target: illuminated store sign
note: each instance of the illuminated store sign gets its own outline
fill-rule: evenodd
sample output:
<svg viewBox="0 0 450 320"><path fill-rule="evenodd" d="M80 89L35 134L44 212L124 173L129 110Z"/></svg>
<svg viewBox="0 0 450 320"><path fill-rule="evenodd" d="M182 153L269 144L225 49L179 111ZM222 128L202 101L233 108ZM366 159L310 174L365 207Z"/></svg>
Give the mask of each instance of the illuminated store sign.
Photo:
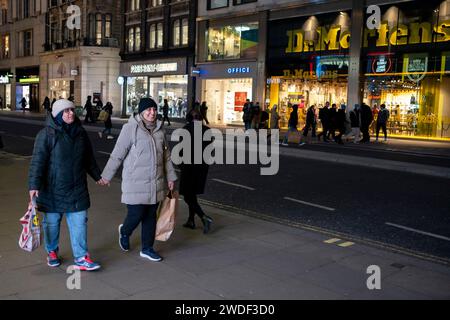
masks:
<svg viewBox="0 0 450 320"><path fill-rule="evenodd" d="M250 67L239 67L235 68L228 68L227 71L228 74L235 74L250 73L251 70Z"/></svg>
<svg viewBox="0 0 450 320"><path fill-rule="evenodd" d="M446 20L435 25L427 22L420 23L400 24L396 27L390 29L387 21L381 22L379 30L372 30L366 29L364 33L363 46L366 49L369 45L369 39L376 39L376 47L399 46L415 44L424 44L431 43L433 35L435 33L435 41L439 43L450 41L450 20ZM288 40L287 46L285 50L286 53L295 53L347 49L350 47L350 39L351 35L349 31L343 31L340 25L334 25L329 28L325 27L320 27L316 29L317 37L321 41L313 40L306 40L305 31L302 29L288 30L286 33Z"/></svg>
<svg viewBox="0 0 450 320"><path fill-rule="evenodd" d="M373 60L372 67L372 69L373 73L380 74L388 73L391 71L392 65L392 59L386 56L381 56Z"/></svg>
<svg viewBox="0 0 450 320"><path fill-rule="evenodd" d="M131 65L131 73L134 74L148 73L167 72L176 72L178 69L178 64L176 63L158 63L156 64L147 64Z"/></svg>
<svg viewBox="0 0 450 320"><path fill-rule="evenodd" d="M0 84L9 84L10 82L10 80L8 76L0 76Z"/></svg>

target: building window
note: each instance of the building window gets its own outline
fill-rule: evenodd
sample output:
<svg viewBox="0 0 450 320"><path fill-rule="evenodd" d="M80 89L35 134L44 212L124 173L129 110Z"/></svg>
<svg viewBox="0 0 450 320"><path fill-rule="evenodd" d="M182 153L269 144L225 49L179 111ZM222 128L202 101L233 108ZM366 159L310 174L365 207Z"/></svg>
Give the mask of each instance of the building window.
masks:
<svg viewBox="0 0 450 320"><path fill-rule="evenodd" d="M255 58L258 45L258 23L249 23L245 24L233 25L209 28L207 32L207 43L208 55L207 60L239 59L240 58Z"/></svg>
<svg viewBox="0 0 450 320"><path fill-rule="evenodd" d="M163 1L161 0L149 0L149 6L154 7L160 6L163 5Z"/></svg>
<svg viewBox="0 0 450 320"><path fill-rule="evenodd" d="M173 46L180 46L180 20L175 20L173 24Z"/></svg>
<svg viewBox="0 0 450 320"><path fill-rule="evenodd" d="M221 8L228 7L229 5L229 0L208 0L207 8L208 10Z"/></svg>
<svg viewBox="0 0 450 320"><path fill-rule="evenodd" d="M149 47L150 49L154 49L156 45L155 46L156 40L156 25L152 24L150 27L149 38Z"/></svg>
<svg viewBox="0 0 450 320"><path fill-rule="evenodd" d="M1 38L1 57L2 59L6 59L10 57L10 50L9 35L3 35Z"/></svg>
<svg viewBox="0 0 450 320"><path fill-rule="evenodd" d="M140 0L129 0L129 11L136 11L140 10Z"/></svg>
<svg viewBox="0 0 450 320"><path fill-rule="evenodd" d="M51 0L50 6L53 7L58 5L58 0Z"/></svg>
<svg viewBox="0 0 450 320"><path fill-rule="evenodd" d="M157 48L162 48L163 44L163 25L162 23L158 23L157 26Z"/></svg>
<svg viewBox="0 0 450 320"><path fill-rule="evenodd" d="M54 22L50 24L50 41L51 43L55 43L59 42L58 35L58 26L57 22Z"/></svg>
<svg viewBox="0 0 450 320"><path fill-rule="evenodd" d="M238 5L250 3L257 2L257 0L233 0L233 5Z"/></svg>
<svg viewBox="0 0 450 320"><path fill-rule="evenodd" d="M130 28L128 32L128 50L129 52L133 52L134 50L134 28Z"/></svg>
<svg viewBox="0 0 450 320"><path fill-rule="evenodd" d="M135 51L140 51L141 47L141 29L140 27L136 27L135 30Z"/></svg>
<svg viewBox="0 0 450 320"><path fill-rule="evenodd" d="M30 15L30 1L28 0L23 0L23 18L28 18Z"/></svg>
<svg viewBox="0 0 450 320"><path fill-rule="evenodd" d="M102 24L103 26L102 15L100 14L96 14L95 33L95 42L97 45L101 45L102 41Z"/></svg>
<svg viewBox="0 0 450 320"><path fill-rule="evenodd" d="M182 19L182 35L181 40L182 38L182 44L183 46L188 45L188 19Z"/></svg>
<svg viewBox="0 0 450 320"><path fill-rule="evenodd" d="M22 33L23 44L22 49L23 47L22 56L31 56L32 54L32 30L27 30Z"/></svg>
<svg viewBox="0 0 450 320"><path fill-rule="evenodd" d="M111 30L112 16L109 14L108 13L105 17L105 32L104 37L107 38L111 38Z"/></svg>

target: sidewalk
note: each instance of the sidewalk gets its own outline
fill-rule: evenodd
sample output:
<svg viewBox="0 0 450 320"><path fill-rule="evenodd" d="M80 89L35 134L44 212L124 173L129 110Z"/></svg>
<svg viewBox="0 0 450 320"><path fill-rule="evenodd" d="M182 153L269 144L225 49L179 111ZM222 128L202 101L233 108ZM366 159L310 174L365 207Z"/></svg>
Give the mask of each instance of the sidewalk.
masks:
<svg viewBox="0 0 450 320"><path fill-rule="evenodd" d="M188 230L181 226L187 216L187 209L181 200L175 233L167 243L157 243L156 248L165 259L160 264L139 258L140 229L132 236L132 251L122 252L118 246L117 227L124 219L125 207L120 203L120 185L118 179L114 179L110 188L103 188L90 183L91 198L93 205L89 213L89 245L92 256L102 264L103 268L98 272L82 273L81 290L68 290L66 268L71 264L71 251L67 228L63 225L61 231L60 252L64 260L61 267L54 269L47 267L43 247L30 254L19 249L17 242L21 228L18 221L26 209L27 199L26 187L28 159L0 152L0 174L2 181L0 189L0 254L0 299L188 299L203 300L234 299L238 300L257 299L450 299L450 269L447 265L434 263L380 248L370 247L362 243L350 243L346 239L332 240L335 236L306 229L291 227L223 210L211 204L203 207L215 220L211 234L202 235L198 219L198 230ZM370 275L366 273L367 266L378 265L381 269L381 290L367 290L366 282Z"/></svg>

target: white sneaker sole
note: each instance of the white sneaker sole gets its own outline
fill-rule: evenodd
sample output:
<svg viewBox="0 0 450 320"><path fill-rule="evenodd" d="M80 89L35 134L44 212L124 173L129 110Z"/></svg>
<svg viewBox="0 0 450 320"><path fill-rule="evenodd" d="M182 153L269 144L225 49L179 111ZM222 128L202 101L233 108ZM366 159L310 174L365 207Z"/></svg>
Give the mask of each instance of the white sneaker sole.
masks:
<svg viewBox="0 0 450 320"><path fill-rule="evenodd" d="M160 259L156 259L152 258L151 257L147 255L142 253L143 252L140 252L140 256L144 258L148 259L154 262L158 262L162 261L161 257Z"/></svg>
<svg viewBox="0 0 450 320"><path fill-rule="evenodd" d="M121 244L120 240L121 236L121 229L123 225L122 223L121 226L120 224L118 228L119 238L119 245L122 250L126 252L130 251L125 249L124 249Z"/></svg>

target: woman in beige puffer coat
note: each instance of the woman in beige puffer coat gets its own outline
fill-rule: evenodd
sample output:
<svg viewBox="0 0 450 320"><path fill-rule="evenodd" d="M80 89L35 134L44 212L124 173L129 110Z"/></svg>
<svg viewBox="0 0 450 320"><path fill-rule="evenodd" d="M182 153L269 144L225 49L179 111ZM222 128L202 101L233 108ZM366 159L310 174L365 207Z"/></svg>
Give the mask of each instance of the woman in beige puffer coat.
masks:
<svg viewBox="0 0 450 320"><path fill-rule="evenodd" d="M168 189L172 190L177 177L171 159L170 152L161 122L156 120L157 110L157 105L152 98L142 98L139 104L139 113L131 116L129 122L123 126L114 149L101 177L106 181L111 181L119 167L123 163L122 182L122 203L127 204L128 213L124 223L119 226L119 243L122 250L129 251L129 237L138 225L142 223L142 247L141 256L152 261L161 261L162 257L154 251L153 247L156 225L156 214L159 203L165 198Z"/></svg>

